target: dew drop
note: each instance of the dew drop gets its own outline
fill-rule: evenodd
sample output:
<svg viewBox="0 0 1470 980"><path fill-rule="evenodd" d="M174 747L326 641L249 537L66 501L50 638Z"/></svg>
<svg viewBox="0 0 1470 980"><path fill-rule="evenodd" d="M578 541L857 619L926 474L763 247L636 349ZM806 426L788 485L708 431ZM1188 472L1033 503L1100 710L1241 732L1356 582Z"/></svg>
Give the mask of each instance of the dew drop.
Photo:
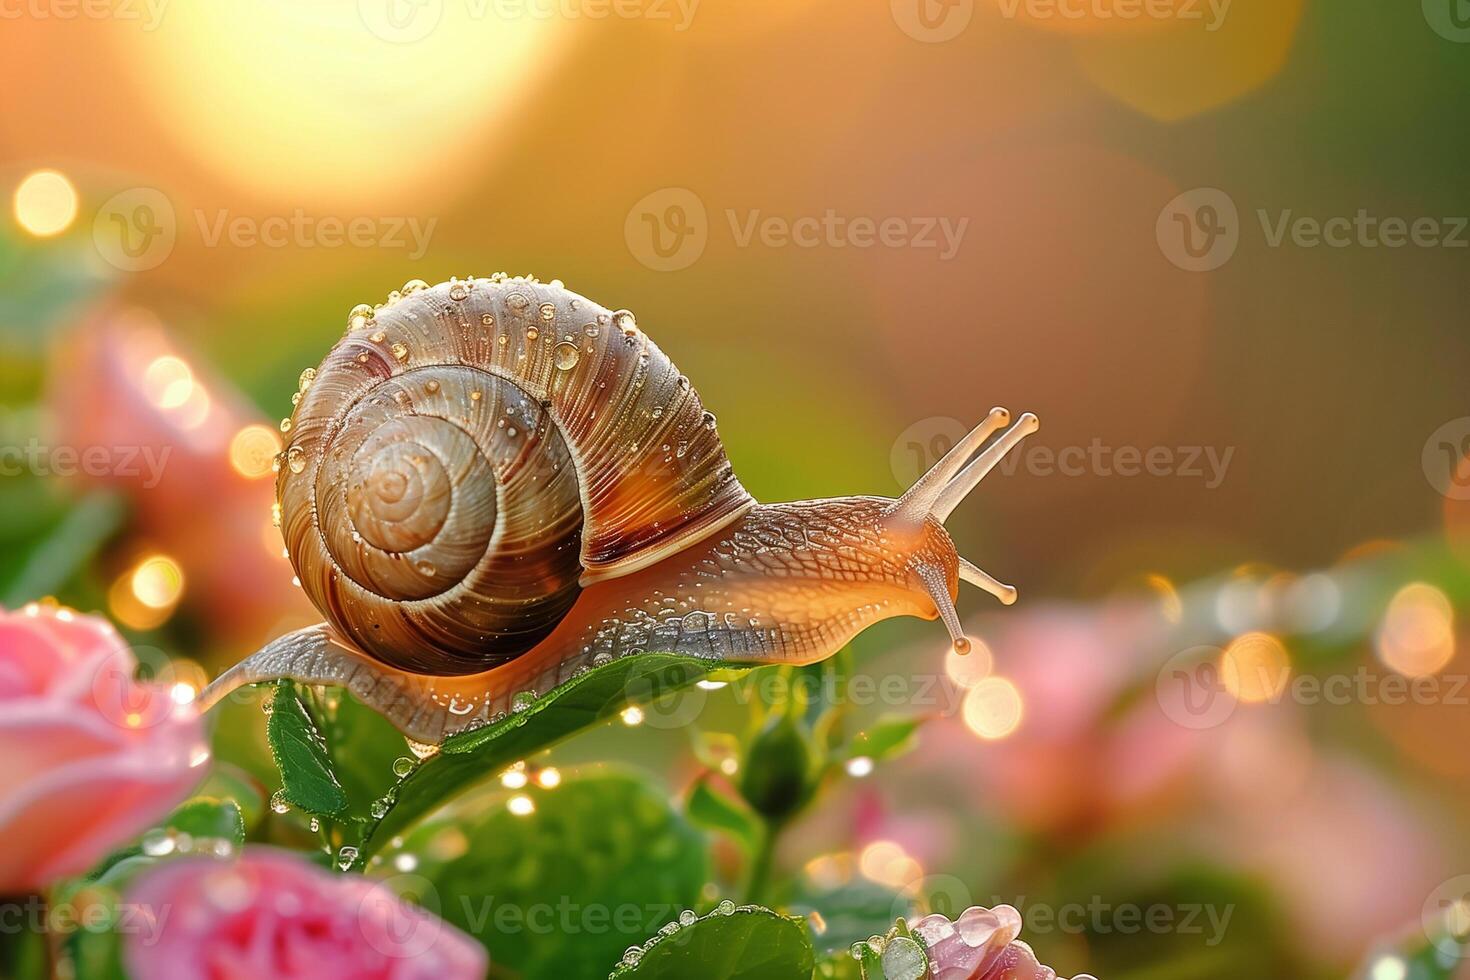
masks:
<svg viewBox="0 0 1470 980"><path fill-rule="evenodd" d="M449 291L449 297L456 302L462 302L468 298L469 292L464 284L457 283L452 285Z"/></svg>
<svg viewBox="0 0 1470 980"><path fill-rule="evenodd" d="M440 383L436 380L429 380L424 387L426 392L430 394L436 394L440 389Z"/></svg>
<svg viewBox="0 0 1470 980"><path fill-rule="evenodd" d="M304 450L297 446L293 446L287 451L288 465L291 472L295 474L299 474L303 472L306 467L306 455Z"/></svg>
<svg viewBox="0 0 1470 980"><path fill-rule="evenodd" d="M715 911L719 914L724 915L730 915L734 913L735 907L733 901L727 899L721 901L718 905Z"/></svg>
<svg viewBox="0 0 1470 980"><path fill-rule="evenodd" d="M427 560L421 560L415 563L415 567L418 572L426 577L431 577L435 576L437 570L434 564Z"/></svg>
<svg viewBox="0 0 1470 980"><path fill-rule="evenodd" d="M533 326L527 329L526 334L527 338L533 341L539 338L539 330Z"/></svg>
<svg viewBox="0 0 1470 980"><path fill-rule="evenodd" d="M633 336L637 334L638 330L636 318L632 312L627 310L620 310L612 314L612 324L627 336Z"/></svg>
<svg viewBox="0 0 1470 980"><path fill-rule="evenodd" d="M599 326L595 323L588 323L582 328L585 335L589 338L595 338L599 336L600 332Z"/></svg>
<svg viewBox="0 0 1470 980"><path fill-rule="evenodd" d="M693 925L697 920L698 916L691 910L683 910L679 916L680 925L687 926Z"/></svg>
<svg viewBox="0 0 1470 980"><path fill-rule="evenodd" d="M309 825L309 829L314 833L320 832L321 827L320 820L314 816L310 818Z"/></svg>
<svg viewBox="0 0 1470 980"><path fill-rule="evenodd" d="M972 643L967 637L957 637L952 644L953 650L956 655L963 656L968 655L972 649Z"/></svg>
<svg viewBox="0 0 1470 980"><path fill-rule="evenodd" d="M429 288L427 282L421 279L414 279L405 283L401 291L402 295L410 295L420 290Z"/></svg>
<svg viewBox="0 0 1470 980"><path fill-rule="evenodd" d="M273 503L271 512L272 526L279 528L282 522L282 508L280 503Z"/></svg>
<svg viewBox="0 0 1470 980"><path fill-rule="evenodd" d="M369 304L358 304L350 311L348 319L350 330L365 330L367 323L374 318L374 309Z"/></svg>
<svg viewBox="0 0 1470 980"><path fill-rule="evenodd" d="M291 807L285 797L284 790L278 790L270 797L270 806L273 812L280 814L284 814L290 811Z"/></svg>
<svg viewBox="0 0 1470 980"><path fill-rule="evenodd" d="M438 746L430 743L424 743L411 739L405 738L405 741L412 753L420 760L428 758L434 755L439 751Z"/></svg>
<svg viewBox="0 0 1470 980"><path fill-rule="evenodd" d="M370 813L373 819L380 820L388 813L390 806L387 800L383 799L373 800L370 806Z"/></svg>
<svg viewBox="0 0 1470 980"><path fill-rule="evenodd" d="M521 712L527 710L535 703L537 696L535 692L527 690L516 693L513 698L511 704L511 708L513 712Z"/></svg>
<svg viewBox="0 0 1470 980"><path fill-rule="evenodd" d="M580 359L580 354L575 344L564 342L556 345L554 352L554 362L556 367L561 370L570 370L576 367Z"/></svg>
<svg viewBox="0 0 1470 980"><path fill-rule="evenodd" d="M622 964L629 966L636 966L642 958L643 952L640 946L630 946L625 951L621 959Z"/></svg>
<svg viewBox="0 0 1470 980"><path fill-rule="evenodd" d="M292 422L290 418L284 418L280 424L280 431L284 433L290 432L292 427Z"/></svg>
<svg viewBox="0 0 1470 980"><path fill-rule="evenodd" d="M416 765L415 760L405 757L398 757L393 763L392 768L393 774L398 778L403 778L413 771Z"/></svg>
<svg viewBox="0 0 1470 980"><path fill-rule="evenodd" d="M172 853L175 849L176 843L172 834L163 830L153 830L145 834L141 843L141 848L144 854L153 857L160 857Z"/></svg>
<svg viewBox="0 0 1470 980"><path fill-rule="evenodd" d="M539 310L542 321L551 322L555 317L556 311L554 304L548 302L541 304Z"/></svg>
<svg viewBox="0 0 1470 980"><path fill-rule="evenodd" d="M398 361L405 361L408 355L408 350L407 346L400 342L394 342L390 348L393 355Z"/></svg>
<svg viewBox="0 0 1470 980"><path fill-rule="evenodd" d="M359 853L358 848L351 846L344 846L338 851L337 861L337 865L341 870L346 871L350 869L357 860Z"/></svg>
<svg viewBox="0 0 1470 980"><path fill-rule="evenodd" d="M380 330L370 335L370 340L375 343L382 343L386 338L386 333Z"/></svg>

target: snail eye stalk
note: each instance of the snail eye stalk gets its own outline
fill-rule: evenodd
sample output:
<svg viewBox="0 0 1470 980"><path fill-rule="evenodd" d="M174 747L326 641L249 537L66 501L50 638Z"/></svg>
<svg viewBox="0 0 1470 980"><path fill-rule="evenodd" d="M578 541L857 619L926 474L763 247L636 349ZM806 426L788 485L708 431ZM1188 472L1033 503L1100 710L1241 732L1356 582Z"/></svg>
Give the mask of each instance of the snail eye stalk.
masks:
<svg viewBox="0 0 1470 980"><path fill-rule="evenodd" d="M969 561L961 557L959 561L959 578L963 581L978 587L994 596L1003 604L1010 605L1016 601L1018 591L1012 586L1002 583Z"/></svg>
<svg viewBox="0 0 1470 980"><path fill-rule="evenodd" d="M1022 415L1014 425L971 461L943 487L929 511L942 524L963 500L1006 455L1028 436L1039 430L1039 421L1036 415L1028 412Z"/></svg>
<svg viewBox="0 0 1470 980"><path fill-rule="evenodd" d="M965 636L959 615L949 593L946 576L942 570L932 564L924 563L918 565L916 570L934 604L950 636L954 651L960 655L968 654L972 647L971 641Z"/></svg>
<svg viewBox="0 0 1470 980"><path fill-rule="evenodd" d="M941 459L915 482L896 503L892 511L895 516L906 519L915 525L921 524L929 514L945 488L989 437L1008 423L1010 417L1007 409L996 407L991 410L985 419L962 439Z"/></svg>

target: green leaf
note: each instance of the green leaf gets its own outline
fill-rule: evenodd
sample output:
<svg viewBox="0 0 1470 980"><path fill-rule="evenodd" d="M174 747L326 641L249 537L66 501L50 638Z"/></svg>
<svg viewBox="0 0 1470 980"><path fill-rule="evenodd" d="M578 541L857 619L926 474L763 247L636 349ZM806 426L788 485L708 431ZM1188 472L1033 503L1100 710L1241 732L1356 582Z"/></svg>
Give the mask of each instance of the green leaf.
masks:
<svg viewBox="0 0 1470 980"><path fill-rule="evenodd" d="M727 907L727 913L718 910L668 933L661 932L636 955L631 950L609 976L612 980L811 980L815 958L803 922L758 906Z"/></svg>
<svg viewBox="0 0 1470 980"><path fill-rule="evenodd" d="M187 802L174 813L167 823L167 828L181 834L189 834L193 839L226 840L237 848L245 842L245 827L241 807L233 800L196 798Z"/></svg>
<svg viewBox="0 0 1470 980"><path fill-rule="evenodd" d="M228 763L223 763L216 759L209 775L196 794L196 798L201 798L232 801L239 809L246 834L263 819L266 804L266 796L260 784L247 771Z"/></svg>
<svg viewBox="0 0 1470 980"><path fill-rule="evenodd" d="M333 690L329 696L330 705L322 724L333 771L348 798L344 816L366 823L375 822L376 818L372 815L375 802L389 795L396 786L395 764L401 759L412 759L404 738L387 720L347 692Z"/></svg>
<svg viewBox="0 0 1470 980"><path fill-rule="evenodd" d="M347 797L333 769L325 742L291 682L283 680L276 685L276 693L267 725L267 735L273 757L282 779L284 797L289 803L310 814L329 816L342 812L347 803Z"/></svg>
<svg viewBox="0 0 1470 980"><path fill-rule="evenodd" d="M708 879L707 840L674 809L666 793L629 773L567 774L555 788L546 789L533 780L518 791L487 786L412 832L402 848L419 859L413 875L422 897L424 878L433 885L427 906L485 943L497 967L519 977L599 977L622 952L696 903ZM514 797L520 805L514 813L506 804Z"/></svg>
<svg viewBox="0 0 1470 980"><path fill-rule="evenodd" d="M696 782L691 792L687 805L688 814L695 823L706 828L725 832L733 836L750 850L754 850L759 842L762 831L760 817L741 801L733 798L711 786L709 778L705 777Z"/></svg>
<svg viewBox="0 0 1470 980"><path fill-rule="evenodd" d="M240 806L234 800L197 796L185 802L160 823L143 834L140 841L115 852L97 866L79 885L88 883L117 884L124 882L136 872L156 863L156 858L146 855L143 843L153 839L170 838L177 842L184 840L188 844L178 843L169 849L168 854L189 853L200 849L204 843L224 840L236 849L243 844L245 837L245 824Z"/></svg>
<svg viewBox="0 0 1470 980"><path fill-rule="evenodd" d="M896 917L910 915L914 910L913 901L889 887L857 875L833 888L816 888L806 875L800 875L783 897L782 907L795 914L820 913L810 918L813 923L821 922L820 933L814 936L814 944L819 952L829 952L846 956L852 944L872 936L885 934L893 925Z"/></svg>
<svg viewBox="0 0 1470 980"><path fill-rule="evenodd" d="M647 653L619 659L573 678L499 722L449 738L438 753L423 762L397 785L396 804L372 831L363 854L370 857L413 824L480 781L586 727L616 715L630 703L651 703L716 671L730 672L731 664L671 654Z"/></svg>
<svg viewBox="0 0 1470 980"><path fill-rule="evenodd" d="M914 748L917 742L916 736L918 729L925 719L917 716L884 715L857 735L852 741L849 748L849 757L868 757L876 762L900 756Z"/></svg>

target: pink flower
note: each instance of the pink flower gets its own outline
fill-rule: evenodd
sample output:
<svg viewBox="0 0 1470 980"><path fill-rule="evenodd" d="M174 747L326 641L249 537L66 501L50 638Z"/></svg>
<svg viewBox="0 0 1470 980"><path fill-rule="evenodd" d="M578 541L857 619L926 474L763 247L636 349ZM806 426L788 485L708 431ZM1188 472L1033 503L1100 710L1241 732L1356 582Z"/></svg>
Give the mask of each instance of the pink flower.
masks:
<svg viewBox="0 0 1470 980"><path fill-rule="evenodd" d="M136 659L117 632L104 620L63 609L32 605L19 612L0 611L0 840L0 894L38 890L59 878L84 872L112 849L136 836L171 810L202 778L209 755L198 710L190 703L176 703L166 685L135 681Z"/></svg>
<svg viewBox="0 0 1470 980"><path fill-rule="evenodd" d="M952 922L943 914L932 914L921 919L913 928L927 945L933 980L1056 980L1057 974L1051 969L1040 965L1030 947L1016 940L1022 925L1020 913L1013 907L1003 905L992 909L970 907ZM1073 980L1095 980L1088 975L1080 975Z"/></svg>
<svg viewBox="0 0 1470 980"><path fill-rule="evenodd" d="M130 975L138 980L289 980L296 978L352 980L480 980L488 969L488 954L476 941L433 915L401 899L382 881L326 871L291 853L255 846L229 862L205 857L174 860L139 877L128 897L150 918L149 927L134 930L127 936L126 955Z"/></svg>

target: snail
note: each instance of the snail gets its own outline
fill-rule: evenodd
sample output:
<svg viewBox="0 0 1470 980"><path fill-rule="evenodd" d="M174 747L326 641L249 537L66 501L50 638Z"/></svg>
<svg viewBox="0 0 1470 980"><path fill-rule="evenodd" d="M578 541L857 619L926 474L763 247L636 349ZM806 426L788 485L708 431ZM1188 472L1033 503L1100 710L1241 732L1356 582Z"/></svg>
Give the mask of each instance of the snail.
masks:
<svg viewBox="0 0 1470 980"><path fill-rule="evenodd" d="M904 614L942 620L958 653L970 649L954 605L961 580L1010 603L1017 593L958 555L943 521L1001 458L1039 425L1029 412L992 442L1011 419L997 407L897 500L869 495L761 505L740 485L698 393L626 310L610 311L552 282L500 275L430 285L415 279L381 305L353 308L347 331L318 367L303 372L278 469L275 514L299 582L327 622L280 637L221 675L204 695L207 706L241 685L280 678L347 687L417 742L432 743L504 716L588 668L650 650L742 664L805 664L825 659L877 621Z"/></svg>

